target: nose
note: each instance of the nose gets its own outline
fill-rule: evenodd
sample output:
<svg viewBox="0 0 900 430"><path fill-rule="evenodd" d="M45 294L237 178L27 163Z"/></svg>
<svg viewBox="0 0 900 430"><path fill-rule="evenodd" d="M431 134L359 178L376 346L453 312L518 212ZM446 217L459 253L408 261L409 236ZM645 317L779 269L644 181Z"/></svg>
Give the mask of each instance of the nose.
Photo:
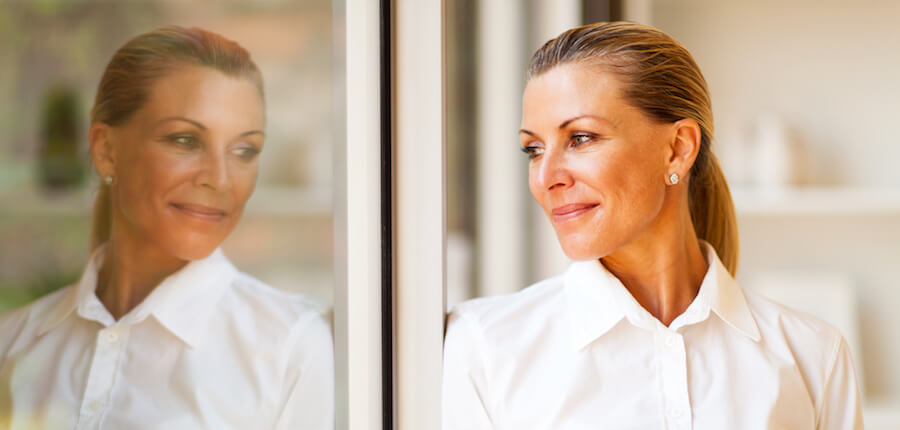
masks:
<svg viewBox="0 0 900 430"><path fill-rule="evenodd" d="M572 185L573 180L568 167L565 154L554 151L546 151L539 160L538 166L536 166L536 184L539 189L548 191L560 188L566 188Z"/></svg>
<svg viewBox="0 0 900 430"><path fill-rule="evenodd" d="M217 151L210 151L205 154L202 161L203 165L199 173L196 177L196 184L199 186L209 188L213 190L220 191L228 190L231 186L231 177L229 171L225 154Z"/></svg>

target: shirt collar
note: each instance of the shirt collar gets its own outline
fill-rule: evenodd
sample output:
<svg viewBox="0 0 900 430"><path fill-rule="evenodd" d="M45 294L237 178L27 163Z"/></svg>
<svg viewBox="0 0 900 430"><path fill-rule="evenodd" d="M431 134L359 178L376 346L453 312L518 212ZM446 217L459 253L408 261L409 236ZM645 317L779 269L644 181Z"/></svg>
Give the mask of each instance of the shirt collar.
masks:
<svg viewBox="0 0 900 430"><path fill-rule="evenodd" d="M215 310L217 299L223 289L218 287L224 286L228 280L237 274L237 270L227 259L221 249L217 249L208 257L190 262L181 269L166 278L136 307L118 321L114 321L95 294L97 283L97 275L103 263L106 252L106 246L101 244L92 255L79 281L62 299L56 307L52 309L38 333L43 334L57 326L75 311L83 318L97 321L107 326L114 324L135 324L151 315L168 330L191 346L195 346L205 329L205 323Z"/></svg>
<svg viewBox="0 0 900 430"><path fill-rule="evenodd" d="M96 297L94 293L97 282L97 275L101 267L105 256L106 244L102 244L94 250L89 259L88 263L79 280L50 311L37 333L38 336L42 335L59 325L74 311L91 296Z"/></svg>
<svg viewBox="0 0 900 430"><path fill-rule="evenodd" d="M225 287L237 273L237 269L233 266L220 249L216 249L213 253L204 259L192 261L180 270L168 277L152 291L144 301L123 318L123 323L132 313L136 322L151 314L166 328L190 346L195 346L206 331L206 323L218 306L218 300Z"/></svg>
<svg viewBox="0 0 900 430"><path fill-rule="evenodd" d="M576 350L580 350L605 334L623 319L627 319L633 325L644 328L662 328L662 324L641 306L628 291L618 278L608 271L599 260L572 263L564 276L564 289L571 323L573 345ZM755 341L760 339L759 331L742 290L719 259L711 245L701 240L710 264L697 296L687 310L670 324L669 329L674 329L705 320L711 311L737 331Z"/></svg>
<svg viewBox="0 0 900 430"><path fill-rule="evenodd" d="M701 285L701 289L691 306L697 305L696 314L708 314L707 309L713 311L716 315L730 326L754 341L760 341L760 333L743 290L721 261L711 245L704 241L700 244L706 248L707 260L711 262L709 269Z"/></svg>

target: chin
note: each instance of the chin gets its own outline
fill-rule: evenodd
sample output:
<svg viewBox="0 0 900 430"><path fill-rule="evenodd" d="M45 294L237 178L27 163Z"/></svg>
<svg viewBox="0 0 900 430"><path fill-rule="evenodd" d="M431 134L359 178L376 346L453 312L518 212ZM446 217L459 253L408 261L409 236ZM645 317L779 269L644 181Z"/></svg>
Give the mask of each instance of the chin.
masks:
<svg viewBox="0 0 900 430"><path fill-rule="evenodd" d="M223 240L216 238L207 237L203 235L190 234L171 238L166 244L162 246L169 254L181 260L190 261L204 259L213 253L221 244Z"/></svg>
<svg viewBox="0 0 900 430"><path fill-rule="evenodd" d="M562 248L565 254L570 260L577 261L586 261L595 260L601 258L602 256L584 249L578 248L574 249L565 247Z"/></svg>
<svg viewBox="0 0 900 430"><path fill-rule="evenodd" d="M572 233L567 235L558 235L557 237L563 251L570 260L577 261L582 261L597 260L607 256L616 250L621 243L617 238L610 238L608 234L586 234Z"/></svg>
<svg viewBox="0 0 900 430"><path fill-rule="evenodd" d="M599 250L597 248L594 244L583 243L582 241L560 238L559 242L563 251L570 260L577 261L582 261L595 260L601 258L606 254Z"/></svg>

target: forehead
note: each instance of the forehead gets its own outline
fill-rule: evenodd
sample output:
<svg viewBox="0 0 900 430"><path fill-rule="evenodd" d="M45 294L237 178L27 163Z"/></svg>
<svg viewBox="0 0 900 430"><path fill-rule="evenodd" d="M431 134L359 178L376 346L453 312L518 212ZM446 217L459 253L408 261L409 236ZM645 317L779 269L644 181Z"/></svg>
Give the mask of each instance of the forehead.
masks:
<svg viewBox="0 0 900 430"><path fill-rule="evenodd" d="M139 110L147 120L169 116L182 116L213 125L225 121L232 123L239 118L239 123L235 125L253 128L261 128L264 115L263 101L255 84L250 79L229 76L212 68L197 66L183 66L177 68L156 80L149 89L146 104Z"/></svg>
<svg viewBox="0 0 900 430"><path fill-rule="evenodd" d="M556 122L582 115L593 115L616 121L633 110L622 97L622 85L619 78L614 73L604 70L602 67L575 63L567 63L553 68L531 79L526 86L523 98L523 127L548 121Z"/></svg>

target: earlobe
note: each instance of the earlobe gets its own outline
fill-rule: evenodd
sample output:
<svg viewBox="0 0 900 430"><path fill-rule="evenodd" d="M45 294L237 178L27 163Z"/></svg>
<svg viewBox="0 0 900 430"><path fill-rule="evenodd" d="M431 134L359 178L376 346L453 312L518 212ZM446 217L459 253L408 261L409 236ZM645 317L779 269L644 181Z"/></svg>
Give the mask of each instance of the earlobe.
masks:
<svg viewBox="0 0 900 430"><path fill-rule="evenodd" d="M679 183L680 179L679 175L678 174L673 172L668 177L668 181L669 185L675 185Z"/></svg>
<svg viewBox="0 0 900 430"><path fill-rule="evenodd" d="M108 125L100 122L96 122L91 125L89 132L89 142L91 155L93 163L98 174L102 177L114 174L115 159L110 138L110 130Z"/></svg>

